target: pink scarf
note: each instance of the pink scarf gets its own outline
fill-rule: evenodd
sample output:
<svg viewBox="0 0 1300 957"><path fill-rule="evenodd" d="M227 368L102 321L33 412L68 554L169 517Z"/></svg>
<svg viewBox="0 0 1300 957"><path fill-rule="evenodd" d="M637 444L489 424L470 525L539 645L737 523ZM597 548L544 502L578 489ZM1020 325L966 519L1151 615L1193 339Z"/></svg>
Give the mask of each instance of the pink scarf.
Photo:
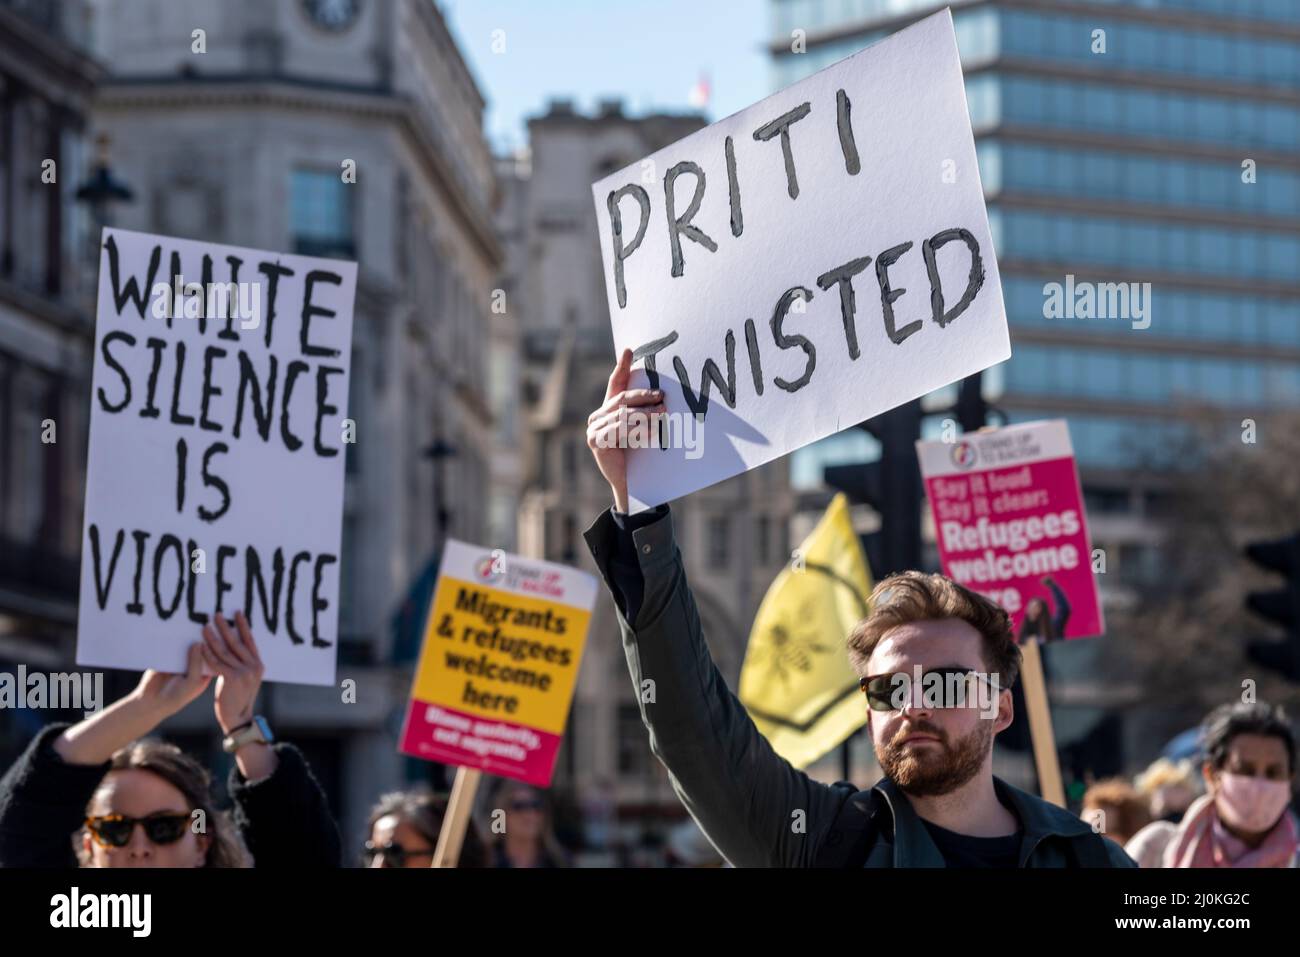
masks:
<svg viewBox="0 0 1300 957"><path fill-rule="evenodd" d="M1300 843L1292 815L1288 809L1259 846L1253 849L1227 831L1218 818L1212 796L1206 795L1197 799L1189 808L1165 851L1164 867L1196 867L1272 868L1292 866Z"/></svg>

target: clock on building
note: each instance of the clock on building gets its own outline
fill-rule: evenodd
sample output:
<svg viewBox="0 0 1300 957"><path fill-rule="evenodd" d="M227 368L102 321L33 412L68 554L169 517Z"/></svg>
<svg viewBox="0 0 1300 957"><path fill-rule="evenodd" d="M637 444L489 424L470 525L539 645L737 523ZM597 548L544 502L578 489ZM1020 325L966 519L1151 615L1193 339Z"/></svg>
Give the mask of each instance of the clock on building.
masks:
<svg viewBox="0 0 1300 957"><path fill-rule="evenodd" d="M310 20L320 28L335 32L346 30L354 24L360 12L361 0L302 0L303 6Z"/></svg>

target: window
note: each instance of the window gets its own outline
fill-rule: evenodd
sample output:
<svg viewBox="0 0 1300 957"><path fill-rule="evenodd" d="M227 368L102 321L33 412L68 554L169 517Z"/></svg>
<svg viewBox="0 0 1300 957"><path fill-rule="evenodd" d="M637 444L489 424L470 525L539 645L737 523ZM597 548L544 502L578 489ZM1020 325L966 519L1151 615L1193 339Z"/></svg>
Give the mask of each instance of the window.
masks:
<svg viewBox="0 0 1300 957"><path fill-rule="evenodd" d="M570 484L576 479L577 471L577 439L571 440L562 440L561 445L563 460L563 475Z"/></svg>
<svg viewBox="0 0 1300 957"><path fill-rule="evenodd" d="M563 520L563 536L561 560L569 565L577 562L577 522L575 516L571 514L566 514Z"/></svg>
<svg viewBox="0 0 1300 957"><path fill-rule="evenodd" d="M649 761L650 752L645 743L646 731L642 721L639 706L635 704L621 704L618 708L617 733L617 766L619 774L640 774L648 771L650 766Z"/></svg>
<svg viewBox="0 0 1300 957"><path fill-rule="evenodd" d="M1085 508L1089 514L1122 514L1131 511L1131 493L1124 489L1104 487L1089 487L1084 489L1084 496Z"/></svg>
<svg viewBox="0 0 1300 957"><path fill-rule="evenodd" d="M358 187L342 182L340 172L300 169L292 172L290 207L291 230L294 251L300 254L344 258L355 258L352 191Z"/></svg>
<svg viewBox="0 0 1300 957"><path fill-rule="evenodd" d="M714 570L720 570L727 566L730 549L730 520L728 516L714 516L709 519L708 526L708 538L707 547L710 567Z"/></svg>

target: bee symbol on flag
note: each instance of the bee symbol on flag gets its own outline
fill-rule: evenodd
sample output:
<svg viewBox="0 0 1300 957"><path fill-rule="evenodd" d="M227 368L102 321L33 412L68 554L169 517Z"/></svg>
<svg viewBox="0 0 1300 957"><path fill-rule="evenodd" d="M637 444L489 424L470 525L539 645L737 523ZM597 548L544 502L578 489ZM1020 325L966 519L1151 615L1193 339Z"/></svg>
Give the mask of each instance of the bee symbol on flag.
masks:
<svg viewBox="0 0 1300 957"><path fill-rule="evenodd" d="M763 635L762 643L754 652L755 662L760 665L766 663L769 674L775 674L784 684L788 684L793 672L807 673L813 668L814 656L833 652L833 648L818 641L820 630L818 623L818 603L813 599L800 604L797 615L784 617L768 629Z"/></svg>

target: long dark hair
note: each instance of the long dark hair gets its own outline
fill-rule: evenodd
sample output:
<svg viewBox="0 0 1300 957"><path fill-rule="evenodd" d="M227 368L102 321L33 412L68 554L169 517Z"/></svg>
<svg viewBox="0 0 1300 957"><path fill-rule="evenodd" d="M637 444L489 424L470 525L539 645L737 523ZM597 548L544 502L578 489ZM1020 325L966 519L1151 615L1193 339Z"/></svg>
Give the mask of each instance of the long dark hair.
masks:
<svg viewBox="0 0 1300 957"><path fill-rule="evenodd" d="M1045 642L1054 641L1058 638L1052 618L1051 611L1046 599L1034 597L1030 601L1030 605L1037 601L1041 610L1037 618L1031 620L1027 613L1022 620L1018 638L1021 643L1027 638L1039 637Z"/></svg>
<svg viewBox="0 0 1300 957"><path fill-rule="evenodd" d="M426 789L392 792L381 796L371 812L367 832L367 840L380 818L395 816L416 830L432 847L436 847L448 805L448 796ZM457 866L461 868L484 868L487 864L486 845L471 817L468 824Z"/></svg>
<svg viewBox="0 0 1300 957"><path fill-rule="evenodd" d="M533 795L541 802L544 821L540 838L541 859L546 866L565 867L569 865L567 854L555 835L553 826L554 814L554 800L548 791L526 783L511 779L501 778L492 794L492 800L495 806L492 813L504 810L505 799L514 791L526 791ZM493 832L492 843L495 858L499 861L503 858L505 845L504 832Z"/></svg>
<svg viewBox="0 0 1300 957"><path fill-rule="evenodd" d="M175 745L156 739L141 739L117 751L110 760L108 772L123 770L143 770L155 774L182 792L191 809L202 811L207 835L210 839L205 858L204 868L240 868L253 866L251 856L226 813L216 809L211 798L211 777L205 768ZM84 846L84 827L74 835L74 847L81 866L89 866L90 857Z"/></svg>

